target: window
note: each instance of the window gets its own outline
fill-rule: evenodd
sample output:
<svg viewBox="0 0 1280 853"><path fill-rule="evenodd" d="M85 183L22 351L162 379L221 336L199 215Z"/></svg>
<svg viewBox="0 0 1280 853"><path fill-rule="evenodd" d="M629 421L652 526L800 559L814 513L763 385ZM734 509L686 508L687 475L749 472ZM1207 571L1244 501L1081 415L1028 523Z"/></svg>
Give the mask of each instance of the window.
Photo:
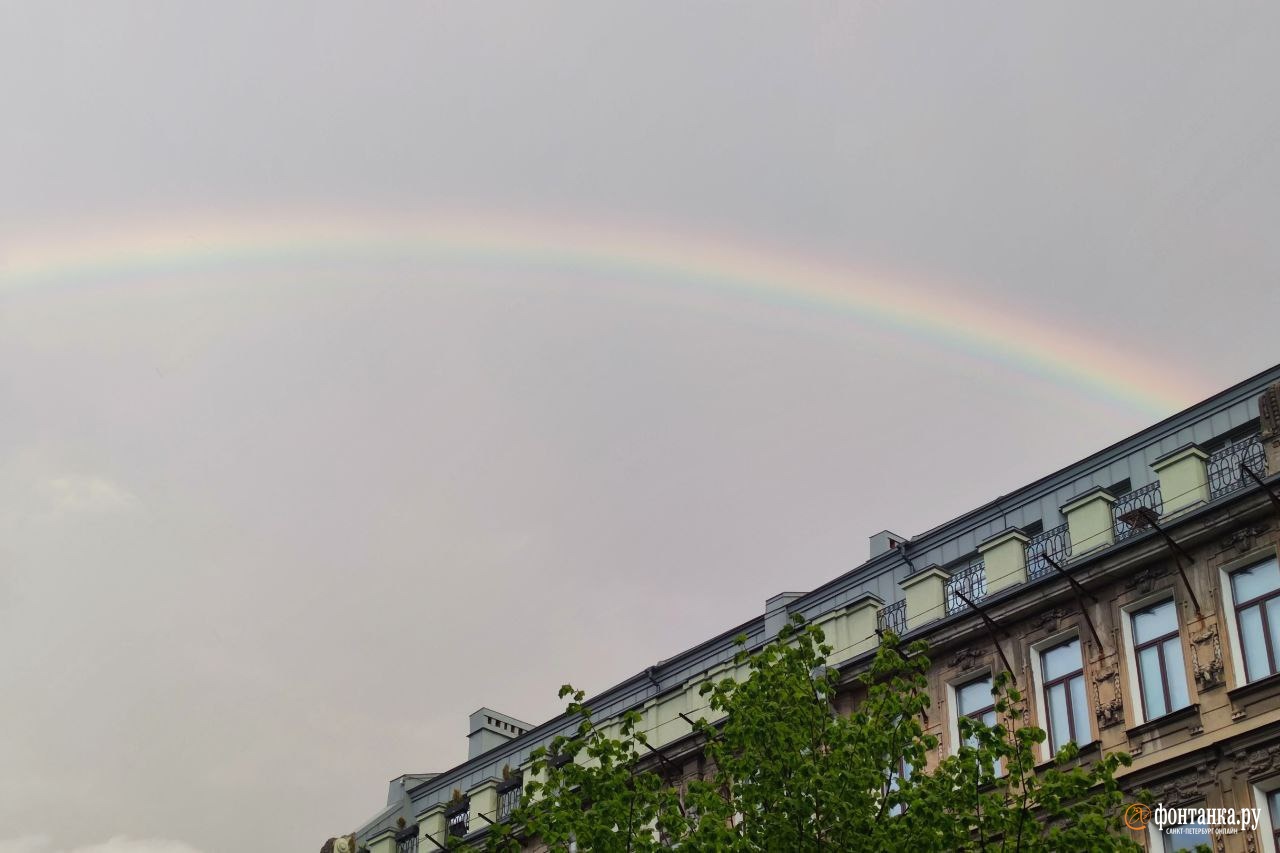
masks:
<svg viewBox="0 0 1280 853"><path fill-rule="evenodd" d="M978 721L989 727L996 724L995 698L993 694L993 682L991 676L986 677L955 687L956 730L959 737L959 718L968 718ZM971 736L963 741L963 745L977 746L977 738ZM1001 768L995 763L990 769L992 776L998 776Z"/></svg>
<svg viewBox="0 0 1280 853"><path fill-rule="evenodd" d="M959 717L965 717L980 721L988 726L994 726L996 722L992 681L992 677L988 676L956 688L957 709ZM966 741L966 745L974 745L973 739Z"/></svg>
<svg viewBox="0 0 1280 853"><path fill-rule="evenodd" d="M898 791L902 782L910 780L912 773L912 765L903 758L899 758L890 770L887 790L891 793ZM892 817L899 815L905 810L901 803L890 806L889 813Z"/></svg>
<svg viewBox="0 0 1280 853"><path fill-rule="evenodd" d="M1152 837L1151 850L1169 853L1178 853L1178 851L1194 851L1199 845L1211 844L1212 837L1209 833L1209 825L1202 823L1187 823L1178 825L1167 825L1157 830L1154 824L1149 824ZM1200 802L1181 806L1187 808L1204 808L1206 803Z"/></svg>
<svg viewBox="0 0 1280 853"><path fill-rule="evenodd" d="M1190 705L1183 656L1178 629L1176 606L1171 598L1160 603L1132 612L1131 617L1135 661L1145 720L1152 720Z"/></svg>
<svg viewBox="0 0 1280 853"><path fill-rule="evenodd" d="M1251 682L1278 672L1277 661L1280 656L1280 564L1274 558L1234 572L1230 577L1239 642L1241 646L1246 679Z"/></svg>
<svg viewBox="0 0 1280 853"><path fill-rule="evenodd" d="M1269 792L1266 797L1266 810L1270 822L1272 846L1272 850L1280 850L1280 788Z"/></svg>
<svg viewBox="0 0 1280 853"><path fill-rule="evenodd" d="M1259 841L1259 849L1273 853L1280 849L1280 777L1271 777L1251 786L1252 803L1258 809L1256 834Z"/></svg>
<svg viewBox="0 0 1280 853"><path fill-rule="evenodd" d="M1051 754L1056 754L1067 742L1086 743L1092 739L1079 638L1074 638L1043 651L1040 656L1042 677L1044 682L1044 714Z"/></svg>

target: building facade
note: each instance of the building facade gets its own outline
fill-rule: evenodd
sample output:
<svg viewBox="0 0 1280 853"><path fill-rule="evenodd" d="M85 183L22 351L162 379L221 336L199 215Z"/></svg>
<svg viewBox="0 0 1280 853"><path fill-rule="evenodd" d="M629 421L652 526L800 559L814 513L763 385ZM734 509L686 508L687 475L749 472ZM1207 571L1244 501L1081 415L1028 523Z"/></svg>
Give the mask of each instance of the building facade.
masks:
<svg viewBox="0 0 1280 853"><path fill-rule="evenodd" d="M752 648L769 641L794 613L822 627L849 690L837 698L837 708L854 702L853 679L870 659L883 629L930 644L931 731L940 738L935 761L957 747L958 717L989 714L991 678L1007 665L1028 698L1027 723L1046 729L1045 762L1054 746L1075 740L1084 760L1121 749L1135 758L1120 780L1127 791L1151 791L1153 805L1260 809L1258 830L1213 837L1216 850L1280 851L1280 433L1280 370L1279 365L1049 476L909 540L886 531L871 538L871 559L815 590L773 596L754 619L627 679L588 701L598 721L635 708L665 765L692 775L700 772L699 745L687 719L708 715L699 685L733 673L734 638L745 633ZM518 803L532 750L575 726L565 715L533 726L483 708L472 715L472 752L467 761L442 773L407 775L392 781L386 807L355 833L353 846L376 853L413 853L440 848L447 836L479 838ZM1178 834L1134 833L1151 850L1180 849Z"/></svg>

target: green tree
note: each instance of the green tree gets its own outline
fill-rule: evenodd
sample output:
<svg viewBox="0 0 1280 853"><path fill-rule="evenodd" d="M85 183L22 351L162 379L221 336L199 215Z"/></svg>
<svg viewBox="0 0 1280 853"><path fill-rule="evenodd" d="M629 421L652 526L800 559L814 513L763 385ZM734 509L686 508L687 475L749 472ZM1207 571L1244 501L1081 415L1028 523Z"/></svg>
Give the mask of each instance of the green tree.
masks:
<svg viewBox="0 0 1280 853"><path fill-rule="evenodd" d="M863 695L852 714L837 714L833 707L840 674L824 664L831 652L820 629L796 620L772 643L753 653L740 650L737 661L749 663L749 677L742 681L726 679L702 687L715 723L698 720L710 769L708 777L674 785L648 744L637 712L597 725L580 692L566 686L560 695L572 697L567 710L581 721L575 733L534 752L534 776L512 821L494 827L488 841L491 851L518 851L522 839L536 839L551 849L631 853L658 849L752 851L979 851L1140 850L1122 823L1123 799L1113 774L1131 759L1117 752L1084 767L1069 766L1076 754L1073 744L1060 751L1053 767L1035 772L1037 748L1046 738L1042 729L1021 725L1024 697L1006 674L993 679L998 722L990 727L967 719L959 722L964 746L926 771L926 755L939 745L926 730L928 661L923 643L903 648L892 635L885 638L869 670L858 677Z"/></svg>

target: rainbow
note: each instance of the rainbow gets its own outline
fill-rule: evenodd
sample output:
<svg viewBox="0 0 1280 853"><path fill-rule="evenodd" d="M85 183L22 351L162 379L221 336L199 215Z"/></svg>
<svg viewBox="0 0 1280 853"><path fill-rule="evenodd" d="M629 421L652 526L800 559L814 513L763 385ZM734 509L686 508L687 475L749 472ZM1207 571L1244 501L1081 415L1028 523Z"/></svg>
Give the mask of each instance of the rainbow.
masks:
<svg viewBox="0 0 1280 853"><path fill-rule="evenodd" d="M324 215L308 212L253 216L243 215L136 222L118 230L95 226L93 239L78 228L63 236L10 240L0 256L0 298L88 287L111 287L152 279L173 287L184 274L296 267L333 263L444 262L584 273L597 280L625 277L682 289L691 288L728 300L836 315L953 354L960 353L1014 374L1026 383L1055 387L1127 410L1162 416L1198 400L1205 385L1185 370L1153 364L1143 356L1087 338L1077 329L1062 329L1004 308L963 299L896 277L874 275L812 257L734 240L609 224L455 213L446 216Z"/></svg>

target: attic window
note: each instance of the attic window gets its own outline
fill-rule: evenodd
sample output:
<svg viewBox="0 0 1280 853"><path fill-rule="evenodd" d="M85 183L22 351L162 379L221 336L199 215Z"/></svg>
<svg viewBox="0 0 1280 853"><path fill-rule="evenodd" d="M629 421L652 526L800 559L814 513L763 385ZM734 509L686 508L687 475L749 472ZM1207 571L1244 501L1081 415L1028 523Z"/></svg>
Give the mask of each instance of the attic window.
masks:
<svg viewBox="0 0 1280 853"><path fill-rule="evenodd" d="M1107 487L1107 491L1114 497L1118 497L1131 491L1132 487L1130 478L1126 478Z"/></svg>
<svg viewBox="0 0 1280 853"><path fill-rule="evenodd" d="M1035 536L1043 531L1043 523L1040 519L1027 524L1022 527L1022 532L1029 538Z"/></svg>

